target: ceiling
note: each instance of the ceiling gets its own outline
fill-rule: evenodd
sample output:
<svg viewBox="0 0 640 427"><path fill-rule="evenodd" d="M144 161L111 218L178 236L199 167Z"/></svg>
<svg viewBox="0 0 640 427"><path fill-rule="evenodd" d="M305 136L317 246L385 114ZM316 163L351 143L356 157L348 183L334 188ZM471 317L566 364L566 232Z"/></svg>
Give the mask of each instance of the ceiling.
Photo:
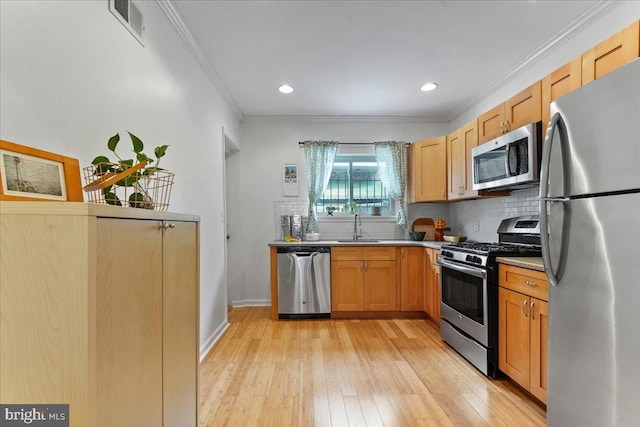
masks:
<svg viewBox="0 0 640 427"><path fill-rule="evenodd" d="M603 6L599 1L547 1L543 0L481 1L217 1L173 0L167 3L173 7L174 18L183 23L182 33L203 66L235 111L241 115L368 116L416 116L448 121L465 111L497 84L505 81L538 53L547 48L567 30ZM430 81L440 85L434 92L420 92L419 86ZM293 86L296 90L287 96L276 90L283 82Z"/></svg>

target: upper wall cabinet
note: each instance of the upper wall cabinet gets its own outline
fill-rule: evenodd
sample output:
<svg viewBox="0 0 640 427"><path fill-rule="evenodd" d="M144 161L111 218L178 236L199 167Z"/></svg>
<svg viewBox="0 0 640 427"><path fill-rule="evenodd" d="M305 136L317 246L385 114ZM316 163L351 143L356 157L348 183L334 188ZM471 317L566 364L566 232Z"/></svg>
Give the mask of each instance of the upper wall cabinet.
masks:
<svg viewBox="0 0 640 427"><path fill-rule="evenodd" d="M640 21L635 22L589 50L582 55L582 86L614 70L640 56Z"/></svg>
<svg viewBox="0 0 640 427"><path fill-rule="evenodd" d="M555 100L580 87L582 80L582 57L578 57L561 67L542 79L542 130L546 134L546 128L550 119L550 103Z"/></svg>
<svg viewBox="0 0 640 427"><path fill-rule="evenodd" d="M537 122L541 120L541 82L538 81L508 100L478 117L477 121L478 137L478 143L483 143L527 124Z"/></svg>
<svg viewBox="0 0 640 427"><path fill-rule="evenodd" d="M446 151L446 137L442 136L435 138L414 142L411 146L409 152L409 193L408 202L423 202L442 201L447 200L447 174Z"/></svg>
<svg viewBox="0 0 640 427"><path fill-rule="evenodd" d="M478 145L477 121L474 120L447 136L447 156L448 200L454 200L478 197L478 192L472 190L473 179L471 172L472 163L471 150Z"/></svg>

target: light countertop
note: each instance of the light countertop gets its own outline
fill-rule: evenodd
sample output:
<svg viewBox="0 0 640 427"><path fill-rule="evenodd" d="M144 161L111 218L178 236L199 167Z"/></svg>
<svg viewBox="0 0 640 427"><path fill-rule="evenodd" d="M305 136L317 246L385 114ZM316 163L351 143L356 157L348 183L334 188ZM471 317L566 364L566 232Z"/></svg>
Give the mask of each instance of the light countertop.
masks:
<svg viewBox="0 0 640 427"><path fill-rule="evenodd" d="M534 270L540 271L544 271L543 261L541 257L497 257L496 259L498 263L501 263Z"/></svg>
<svg viewBox="0 0 640 427"><path fill-rule="evenodd" d="M437 249L440 249L441 246L450 244L449 242L439 241L423 241L403 240L382 239L373 241L364 240L350 241L326 240L294 242L288 242L281 240L276 240L269 243L269 246L281 247L298 246L418 246Z"/></svg>

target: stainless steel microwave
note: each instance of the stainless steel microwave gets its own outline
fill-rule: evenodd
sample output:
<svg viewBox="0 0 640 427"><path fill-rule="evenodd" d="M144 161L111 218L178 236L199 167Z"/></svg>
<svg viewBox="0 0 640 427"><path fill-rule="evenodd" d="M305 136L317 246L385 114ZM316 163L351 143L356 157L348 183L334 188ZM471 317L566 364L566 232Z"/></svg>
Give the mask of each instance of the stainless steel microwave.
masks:
<svg viewBox="0 0 640 427"><path fill-rule="evenodd" d="M529 124L480 145L472 149L472 164L473 190L500 190L522 188L537 186L539 182L539 177L542 143L542 137L541 122Z"/></svg>

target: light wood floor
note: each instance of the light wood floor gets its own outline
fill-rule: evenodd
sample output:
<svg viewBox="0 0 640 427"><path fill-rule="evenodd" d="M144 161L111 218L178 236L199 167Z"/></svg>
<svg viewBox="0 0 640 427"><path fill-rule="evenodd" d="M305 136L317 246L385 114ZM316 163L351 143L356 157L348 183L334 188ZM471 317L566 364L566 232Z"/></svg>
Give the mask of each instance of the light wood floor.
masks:
<svg viewBox="0 0 640 427"><path fill-rule="evenodd" d="M545 411L507 380L492 380L485 377L444 343L435 324L425 319L397 320L340 320L270 321L270 307L230 309L229 315L230 327L203 362L200 370L201 400L200 420L204 426L440 426L545 426Z"/></svg>

